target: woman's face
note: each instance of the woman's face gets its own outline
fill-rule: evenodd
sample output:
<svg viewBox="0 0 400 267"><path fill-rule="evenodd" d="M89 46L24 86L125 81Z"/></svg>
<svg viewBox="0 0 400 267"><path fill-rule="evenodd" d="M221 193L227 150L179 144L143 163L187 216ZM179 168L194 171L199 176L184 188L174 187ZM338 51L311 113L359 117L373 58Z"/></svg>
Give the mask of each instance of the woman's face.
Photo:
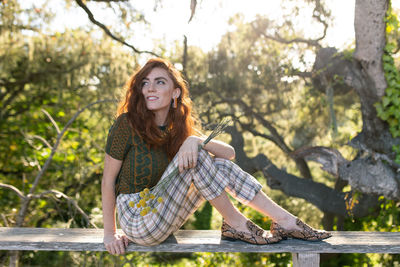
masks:
<svg viewBox="0 0 400 267"><path fill-rule="evenodd" d="M157 68L152 69L148 75L143 79L141 84L142 92L144 96L147 108L155 113L156 118L156 122L160 123L164 123L166 119L173 97L179 97L180 93L180 88L174 88L174 84L168 73L165 69L156 67Z"/></svg>

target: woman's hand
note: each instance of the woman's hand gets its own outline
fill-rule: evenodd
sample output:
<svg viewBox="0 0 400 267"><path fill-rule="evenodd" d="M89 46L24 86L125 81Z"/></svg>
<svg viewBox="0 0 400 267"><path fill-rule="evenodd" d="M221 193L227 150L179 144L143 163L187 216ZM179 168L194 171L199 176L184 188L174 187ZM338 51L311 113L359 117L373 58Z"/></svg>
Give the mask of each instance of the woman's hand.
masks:
<svg viewBox="0 0 400 267"><path fill-rule="evenodd" d="M105 235L103 241L106 248L108 252L114 255L121 255L125 253L125 248L128 246L129 240L126 235L112 234L108 234L110 235Z"/></svg>
<svg viewBox="0 0 400 267"><path fill-rule="evenodd" d="M192 168L196 166L198 157L198 146L202 143L202 139L196 136L189 136L183 143L180 148L177 154L178 154L178 162L179 172L183 172L186 169Z"/></svg>

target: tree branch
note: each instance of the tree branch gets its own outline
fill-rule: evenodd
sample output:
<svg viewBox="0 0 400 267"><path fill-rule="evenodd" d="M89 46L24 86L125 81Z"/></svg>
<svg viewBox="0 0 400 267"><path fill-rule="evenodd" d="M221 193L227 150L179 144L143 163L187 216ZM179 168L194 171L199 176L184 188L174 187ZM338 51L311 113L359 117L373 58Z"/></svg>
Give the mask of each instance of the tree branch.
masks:
<svg viewBox="0 0 400 267"><path fill-rule="evenodd" d="M341 192L342 187L348 182L338 177L335 189L328 187L321 183L317 183L310 179L306 179L297 177L277 168L265 155L260 154L254 158L249 158L244 151L244 140L242 135L234 125L227 128L226 132L232 136L231 141L231 145L235 148L236 154L236 162L243 170L249 173L253 173L261 169L267 181L268 185L273 189L279 190L290 196L298 197L302 198L316 206L324 212L346 217L350 216L358 217L362 217L370 214L370 208L378 208L377 196L364 194L358 199L359 203L350 210L346 209L346 201L345 199L346 193ZM303 151L299 150L289 155L295 159L298 157L306 157L310 158L310 154L304 149ZM336 156L339 160L346 161L341 156L339 152L331 151L327 150L326 155ZM326 162L330 163L327 158Z"/></svg>
<svg viewBox="0 0 400 267"><path fill-rule="evenodd" d="M362 157L349 161L343 158L339 151L331 148L321 147L314 147L310 148L306 148L296 151L295 155L317 162L323 165L322 169L343 180L347 181L352 188L366 194L382 195L390 199L400 199L400 181L397 177L397 175L387 163L382 162L382 158L373 156L368 154Z"/></svg>
<svg viewBox="0 0 400 267"><path fill-rule="evenodd" d="M17 194L18 197L22 200L26 199L26 196L17 188L11 185L7 184L0 183L0 187L3 188L9 189L10 190Z"/></svg>
<svg viewBox="0 0 400 267"><path fill-rule="evenodd" d="M191 11L191 15L188 21L189 24L193 18L195 14L197 2L197 0L191 0L191 4L190 7Z"/></svg>
<svg viewBox="0 0 400 267"><path fill-rule="evenodd" d="M182 59L182 72L185 78L187 75L187 66L188 52L187 37L188 36L184 35L184 39L183 44L184 47Z"/></svg>
<svg viewBox="0 0 400 267"><path fill-rule="evenodd" d="M325 36L322 37L317 39L306 39L297 37L297 38L290 39L286 39L280 36L278 32L275 32L275 36L269 35L264 32L259 33L266 38L277 42L285 44L298 43L304 43L310 46L321 48L321 45L319 44L319 40L323 39Z"/></svg>
<svg viewBox="0 0 400 267"><path fill-rule="evenodd" d="M321 211L335 214L341 216L348 217L350 212L355 217L362 217L370 214L370 209L378 207L377 197L373 196L363 195L358 201L360 202L351 211L346 209L346 203L345 199L346 193L340 192L328 187L321 183L316 182L309 179L302 179L277 168L268 158L263 155L259 155L254 159L258 165L263 166L262 171L267 180L268 185L273 189L278 189L290 196L299 197L309 202L318 207Z"/></svg>
<svg viewBox="0 0 400 267"><path fill-rule="evenodd" d="M243 127L247 130L256 136L260 136L266 138L271 141L276 145L286 154L294 160L298 169L301 173L303 177L308 179L312 179L312 175L306 162L302 158L296 157L298 158L293 158L291 154L292 150L285 142L281 135L278 132L273 125L257 112L254 111L254 110L241 100L236 100L236 102L244 108L246 112L252 116L263 126L269 130L270 135L265 135L257 132L254 128L248 127Z"/></svg>
<svg viewBox="0 0 400 267"><path fill-rule="evenodd" d="M55 196L56 198L60 198L61 197L67 200L68 203L72 204L73 207L80 213L87 223L89 226L89 224L95 228L97 228L97 226L92 222L90 218L80 207L75 200L63 193L59 191L55 190L51 189L53 190L48 190L41 193L37 195L28 195L29 198L34 199L40 199L44 197L49 194L51 194Z"/></svg>
<svg viewBox="0 0 400 267"><path fill-rule="evenodd" d="M44 109L42 108L41 110L49 119L51 121L57 132L58 135L60 132L60 130L57 124L54 120L52 116Z"/></svg>
<svg viewBox="0 0 400 267"><path fill-rule="evenodd" d="M43 175L49 166L52 159L58 148L58 146L63 136L69 127L82 112L87 109L94 105L102 103L110 102L114 102L116 100L107 99L105 100L100 100L89 104L84 107L75 113L73 117L69 120L62 130L57 136L57 138L50 155L47 159L43 167L40 172L39 172L35 178L31 188L30 189L29 194L33 194L33 193L36 188L40 179Z"/></svg>
<svg viewBox="0 0 400 267"><path fill-rule="evenodd" d="M232 138L230 143L235 149L235 159L238 165L245 171L249 173L253 173L257 171L256 167L251 160L246 154L244 150L244 139L242 135L238 130L235 124L232 126L228 126L225 130L226 132L230 134Z"/></svg>
<svg viewBox="0 0 400 267"><path fill-rule="evenodd" d="M318 49L322 47L318 42L326 37L327 31L329 25L321 16L328 16L329 13L324 7L319 0L314 0L315 4L312 17L322 24L324 28L323 32L321 36L315 39L307 39L299 37L288 39L283 37L275 30L274 35L270 35L265 32L265 29L260 29L256 27L253 23L251 25L254 31L260 34L266 38L277 42L285 44L298 43L302 43L318 48Z"/></svg>
<svg viewBox="0 0 400 267"><path fill-rule="evenodd" d="M9 226L6 216L2 213L1 212L1 217L4 223L5 227L9 227Z"/></svg>
<svg viewBox="0 0 400 267"><path fill-rule="evenodd" d="M44 143L49 149L52 149L52 147L48 141L42 137L37 135L33 135L32 138L33 139L38 139Z"/></svg>
<svg viewBox="0 0 400 267"><path fill-rule="evenodd" d="M315 0L315 6L312 17L322 24L324 27L323 35L319 38L314 40L316 40L319 41L325 38L327 32L328 26L327 22L323 19L322 19L321 15L328 16L329 16L329 12L325 9L320 0Z"/></svg>
<svg viewBox="0 0 400 267"><path fill-rule="evenodd" d="M295 157L299 157L320 163L322 165L322 169L333 175L337 178L339 175L339 169L341 165L349 163L346 159L343 158L338 150L319 146L315 147L305 147L297 150L291 154Z"/></svg>
<svg viewBox="0 0 400 267"><path fill-rule="evenodd" d="M147 53L157 57L159 57L156 53L149 51L143 51L139 50L130 44L129 44L124 40L114 35L106 26L95 19L93 14L90 10L84 3L82 0L75 0L78 5L85 11L88 16L89 20L94 24L101 28L106 34L116 41L130 48L135 52L140 54L141 53Z"/></svg>

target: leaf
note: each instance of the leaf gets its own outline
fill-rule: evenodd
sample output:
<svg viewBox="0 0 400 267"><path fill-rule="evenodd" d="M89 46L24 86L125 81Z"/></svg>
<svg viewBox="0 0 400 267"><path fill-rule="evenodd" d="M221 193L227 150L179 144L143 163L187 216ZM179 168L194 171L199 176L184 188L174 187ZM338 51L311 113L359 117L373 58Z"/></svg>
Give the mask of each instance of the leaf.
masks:
<svg viewBox="0 0 400 267"><path fill-rule="evenodd" d="M382 117L383 113L383 109L381 103L376 103L375 106L377 113L378 117L382 119L383 119Z"/></svg>
<svg viewBox="0 0 400 267"><path fill-rule="evenodd" d="M390 79L392 80L389 80L388 84L390 88L392 88L396 86L397 82L395 79Z"/></svg>
<svg viewBox="0 0 400 267"><path fill-rule="evenodd" d="M386 54L383 55L383 60L386 61L390 61L392 58L390 55Z"/></svg>
<svg viewBox="0 0 400 267"><path fill-rule="evenodd" d="M393 92L393 88L389 87L386 89L386 94L387 96L391 96Z"/></svg>
<svg viewBox="0 0 400 267"><path fill-rule="evenodd" d="M389 125L391 125L397 128L397 126L399 122L397 119L393 118L389 118L388 121Z"/></svg>
<svg viewBox="0 0 400 267"><path fill-rule="evenodd" d="M386 31L387 33L391 33L393 30L393 26L391 24L387 24Z"/></svg>
<svg viewBox="0 0 400 267"><path fill-rule="evenodd" d="M386 113L382 113L380 117L382 120L386 121L388 119L389 115Z"/></svg>
<svg viewBox="0 0 400 267"><path fill-rule="evenodd" d="M72 149L75 149L73 150L77 149L80 144L79 142L75 141L74 140L71 144Z"/></svg>
<svg viewBox="0 0 400 267"><path fill-rule="evenodd" d="M399 119L400 121L400 109L397 109L394 114L395 118Z"/></svg>
<svg viewBox="0 0 400 267"><path fill-rule="evenodd" d="M382 99L382 101L383 107L389 106L388 105L390 102L390 98L389 98L386 96L385 95Z"/></svg>
<svg viewBox="0 0 400 267"><path fill-rule="evenodd" d="M39 208L44 208L46 206L47 202L45 200L41 199L37 202L39 202Z"/></svg>
<svg viewBox="0 0 400 267"><path fill-rule="evenodd" d="M71 154L68 154L67 159L67 161L73 162L75 159L75 155Z"/></svg>
<svg viewBox="0 0 400 267"><path fill-rule="evenodd" d="M392 101L399 109L400 103L400 99L397 97L393 97L392 100Z"/></svg>
<svg viewBox="0 0 400 267"><path fill-rule="evenodd" d="M386 48L388 52L390 52L394 50L396 46L394 43L388 43L385 48L385 50Z"/></svg>

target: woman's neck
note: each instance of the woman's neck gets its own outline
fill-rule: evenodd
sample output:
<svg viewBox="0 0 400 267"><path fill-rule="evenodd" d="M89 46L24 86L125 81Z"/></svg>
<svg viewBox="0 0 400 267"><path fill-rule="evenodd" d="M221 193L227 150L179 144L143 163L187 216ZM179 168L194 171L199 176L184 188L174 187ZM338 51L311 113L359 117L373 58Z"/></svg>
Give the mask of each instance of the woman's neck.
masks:
<svg viewBox="0 0 400 267"><path fill-rule="evenodd" d="M164 113L166 112L158 112L156 113L155 114L155 122L157 126L164 126L166 124L166 120L167 118L168 112Z"/></svg>

